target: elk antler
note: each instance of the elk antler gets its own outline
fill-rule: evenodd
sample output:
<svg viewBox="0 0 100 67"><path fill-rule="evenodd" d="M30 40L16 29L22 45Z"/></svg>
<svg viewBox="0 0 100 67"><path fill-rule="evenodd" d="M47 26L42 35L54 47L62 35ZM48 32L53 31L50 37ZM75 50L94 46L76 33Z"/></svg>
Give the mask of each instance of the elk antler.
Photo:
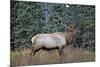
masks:
<svg viewBox="0 0 100 67"><path fill-rule="evenodd" d="M76 26L76 24L71 24L71 26L70 24L71 28L75 28Z"/></svg>
<svg viewBox="0 0 100 67"><path fill-rule="evenodd" d="M61 26L62 24L65 28L69 27L67 25L61 22Z"/></svg>

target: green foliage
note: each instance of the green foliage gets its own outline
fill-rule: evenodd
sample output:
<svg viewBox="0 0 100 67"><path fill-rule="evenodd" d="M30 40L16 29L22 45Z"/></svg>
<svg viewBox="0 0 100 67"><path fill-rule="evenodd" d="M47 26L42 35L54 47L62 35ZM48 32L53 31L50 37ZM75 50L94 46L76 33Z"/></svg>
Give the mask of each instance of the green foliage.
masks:
<svg viewBox="0 0 100 67"><path fill-rule="evenodd" d="M31 45L30 42L32 36L40 32L38 31L41 31L41 25L42 25L40 21L42 16L42 13L40 9L41 9L39 3L24 2L19 2L13 1L11 7L12 5L11 12L11 24L12 22L11 26L12 28L11 29L13 40L14 38L15 47L19 48L28 47Z"/></svg>
<svg viewBox="0 0 100 67"><path fill-rule="evenodd" d="M14 48L20 48L31 47L31 40L32 36L33 36L39 33L52 33L57 31L61 32L65 32L66 30L67 29L63 26L66 25L74 23L78 25L77 26L81 29L79 30L81 31L79 36L77 40L77 45L78 43L80 47L85 47L85 48L89 47L94 49L95 45L94 41L95 37L95 6L77 5L70 5L68 4L69 7L66 7L66 4L55 4L47 3L48 11L48 23L45 23L46 18L45 20L44 10L45 6L44 8L45 3L32 2L16 1L11 1L11 46L12 50ZM86 44L82 45L82 44L86 42ZM93 42L92 44L88 44L91 42ZM91 45L93 46L90 46Z"/></svg>

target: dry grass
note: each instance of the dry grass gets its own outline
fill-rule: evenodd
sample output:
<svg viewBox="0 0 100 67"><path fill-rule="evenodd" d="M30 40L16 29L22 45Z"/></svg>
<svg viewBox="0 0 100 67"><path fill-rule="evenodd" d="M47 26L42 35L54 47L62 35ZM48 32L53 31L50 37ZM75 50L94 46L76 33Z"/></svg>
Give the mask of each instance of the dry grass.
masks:
<svg viewBox="0 0 100 67"><path fill-rule="evenodd" d="M32 56L28 54L32 51L29 49L25 49L23 50L19 51L21 52L15 51L11 51L11 66L23 66L27 65L42 64L48 64L61 63L59 53L57 49L53 50L50 52L44 50L40 50L34 55L36 56ZM87 51L83 49L75 48L77 49L72 49L68 47L67 46L64 50L64 51L63 63L67 62L65 63L76 62L86 62L95 61L95 53L91 51Z"/></svg>

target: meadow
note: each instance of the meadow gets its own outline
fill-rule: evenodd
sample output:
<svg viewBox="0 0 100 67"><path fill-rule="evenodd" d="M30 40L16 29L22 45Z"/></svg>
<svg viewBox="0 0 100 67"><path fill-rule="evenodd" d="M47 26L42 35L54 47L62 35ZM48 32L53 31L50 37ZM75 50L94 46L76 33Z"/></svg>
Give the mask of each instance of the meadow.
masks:
<svg viewBox="0 0 100 67"><path fill-rule="evenodd" d="M29 55L31 51L31 50L26 48L19 51L11 51L11 57L10 55L11 61L11 66L21 66L30 65L45 64L50 64L65 63L72 63L76 62L74 63L79 62L86 62L95 61L95 52L93 51L85 50L87 49L73 48L73 49L68 46L64 48L64 54L63 61L61 62L58 50L57 49L49 50L51 51L42 50L42 49L37 52L36 52L35 56Z"/></svg>

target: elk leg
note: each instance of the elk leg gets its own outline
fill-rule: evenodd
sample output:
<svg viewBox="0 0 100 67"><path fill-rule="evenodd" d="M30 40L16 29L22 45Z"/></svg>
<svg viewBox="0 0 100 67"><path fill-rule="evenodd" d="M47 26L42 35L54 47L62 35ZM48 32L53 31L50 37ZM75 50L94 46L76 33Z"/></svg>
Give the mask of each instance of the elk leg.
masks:
<svg viewBox="0 0 100 67"><path fill-rule="evenodd" d="M32 59L34 57L32 56L36 57L34 56L35 54L37 51L38 50L40 49L35 47L33 48L32 48L31 53L32 57L31 55ZM34 64L35 60L34 58L31 62Z"/></svg>
<svg viewBox="0 0 100 67"><path fill-rule="evenodd" d="M70 39L68 43L69 46L71 46L72 39Z"/></svg>
<svg viewBox="0 0 100 67"><path fill-rule="evenodd" d="M33 50L33 56L34 56L36 52L36 51L39 49L35 48Z"/></svg>
<svg viewBox="0 0 100 67"><path fill-rule="evenodd" d="M61 48L59 48L59 53L61 61L62 63L63 57L63 49Z"/></svg>
<svg viewBox="0 0 100 67"><path fill-rule="evenodd" d="M34 47L33 52L33 57L37 51L38 51L43 47L39 46L35 46L37 47Z"/></svg>
<svg viewBox="0 0 100 67"><path fill-rule="evenodd" d="M76 39L74 39L73 42L73 46L74 48L78 47L77 42L76 44Z"/></svg>
<svg viewBox="0 0 100 67"><path fill-rule="evenodd" d="M34 54L33 53L34 48L31 48L31 52L30 55Z"/></svg>
<svg viewBox="0 0 100 67"><path fill-rule="evenodd" d="M69 44L71 43L69 40L68 44L68 48L70 48L71 50L72 46L72 45Z"/></svg>
<svg viewBox="0 0 100 67"><path fill-rule="evenodd" d="M32 52L29 54L34 56L36 52L37 49L36 48L32 48L31 51Z"/></svg>

